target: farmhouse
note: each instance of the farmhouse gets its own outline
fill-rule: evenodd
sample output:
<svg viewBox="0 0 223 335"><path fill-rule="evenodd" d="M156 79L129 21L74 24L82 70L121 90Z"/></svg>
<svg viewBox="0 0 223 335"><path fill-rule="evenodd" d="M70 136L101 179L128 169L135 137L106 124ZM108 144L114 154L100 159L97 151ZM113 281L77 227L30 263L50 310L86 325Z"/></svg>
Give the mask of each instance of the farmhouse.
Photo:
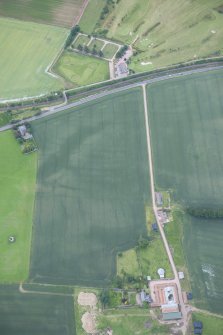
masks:
<svg viewBox="0 0 223 335"><path fill-rule="evenodd" d="M24 125L22 125L18 127L18 130L22 138L25 140L31 139L33 136L28 132L26 126Z"/></svg>

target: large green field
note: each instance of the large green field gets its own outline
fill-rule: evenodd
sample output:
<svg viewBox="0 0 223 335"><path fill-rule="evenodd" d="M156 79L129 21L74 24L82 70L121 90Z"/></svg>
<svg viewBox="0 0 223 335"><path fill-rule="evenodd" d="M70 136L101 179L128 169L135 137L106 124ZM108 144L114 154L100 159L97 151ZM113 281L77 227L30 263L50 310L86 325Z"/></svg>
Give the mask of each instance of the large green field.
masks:
<svg viewBox="0 0 223 335"><path fill-rule="evenodd" d="M58 26L71 27L76 21L78 17L81 13L81 9L84 2L84 0L26 0L0 0L0 16L3 16L15 18L23 20L39 22Z"/></svg>
<svg viewBox="0 0 223 335"><path fill-rule="evenodd" d="M146 235L145 205L150 202L149 189L149 177L144 120L143 102L141 89L137 89L110 96L75 110L71 110L49 118L36 121L33 125L35 137L39 147L39 165L36 201L35 222L30 280L42 282L71 283L94 286L107 284L116 273L115 263L117 251L134 247L140 235Z"/></svg>
<svg viewBox="0 0 223 335"><path fill-rule="evenodd" d="M20 294L17 287L13 286L0 286L0 333L3 335L68 335L75 335L74 318L74 303L72 297L51 295L29 294Z"/></svg>
<svg viewBox="0 0 223 335"><path fill-rule="evenodd" d="M223 184L222 172L223 168L223 154L222 150L223 132L223 116L222 112L223 100L221 89L223 82L223 70L214 72L190 76L186 78L173 79L157 84L148 87L148 98L152 138L155 178L157 187L173 190L175 200L186 206L214 208L218 207L222 208ZM221 265L223 248L222 240L223 232L223 220L211 220L197 219L186 216L184 222L184 238L183 243L192 282L192 289L198 306L222 313L223 309L222 301L223 295L222 281L223 269Z"/></svg>
<svg viewBox="0 0 223 335"><path fill-rule="evenodd" d="M29 96L33 96L47 93L62 88L62 83L59 79L51 77L49 74L45 73L46 68L51 63L63 44L68 32L66 29L33 23L25 22L9 19L0 18L0 36L1 44L0 48L1 52L0 63L0 99L21 98Z"/></svg>
<svg viewBox="0 0 223 335"><path fill-rule="evenodd" d="M130 66L133 70L140 72L159 67L204 57L223 55L223 28L222 21L223 15L217 10L218 6L222 5L222 0L199 0L193 1L177 0L128 0L128 7L123 0L109 5L109 13L105 15L103 19L98 18L97 24L94 21L95 16L93 11L90 7L96 0L90 0L90 4L86 11L80 24L83 30L88 33L92 30L97 33L106 32L108 38L115 39L128 44L132 44L136 54L132 58ZM85 18L91 18L93 19L87 22Z"/></svg>
<svg viewBox="0 0 223 335"><path fill-rule="evenodd" d="M67 82L66 84L69 88L70 82L76 86L81 86L107 80L109 79L109 69L108 62L104 60L89 56L78 54L79 53L65 51L58 61L54 68L55 72L62 76Z"/></svg>
<svg viewBox="0 0 223 335"><path fill-rule="evenodd" d="M20 146L17 144L11 132L5 132L0 134L0 155L1 159L0 170L0 253L0 282L16 282L27 279L29 271L30 252L33 212L36 176L36 154L24 155L21 152ZM16 242L10 244L8 240L9 236L15 236Z"/></svg>

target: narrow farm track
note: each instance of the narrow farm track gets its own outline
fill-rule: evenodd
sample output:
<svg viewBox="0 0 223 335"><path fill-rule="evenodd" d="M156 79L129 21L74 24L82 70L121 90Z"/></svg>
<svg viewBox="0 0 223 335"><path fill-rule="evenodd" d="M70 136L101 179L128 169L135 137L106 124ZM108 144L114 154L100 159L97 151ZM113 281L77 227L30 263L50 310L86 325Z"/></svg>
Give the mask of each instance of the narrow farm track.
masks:
<svg viewBox="0 0 223 335"><path fill-rule="evenodd" d="M20 283L19 288L19 292L23 294L35 294L46 295L63 296L67 296L74 297L74 295L72 294L64 293L60 293L44 291L40 291L26 290L23 288L22 283Z"/></svg>
<svg viewBox="0 0 223 335"><path fill-rule="evenodd" d="M174 262L169 245L167 240L161 223L160 222L157 212L157 208L155 200L155 191L154 174L153 170L152 151L151 138L149 122L148 111L148 107L146 89L146 85L144 84L142 85L143 93L144 107L145 121L146 131L147 143L148 155L150 175L150 182L152 201L153 210L156 218L164 245L174 274L174 281L177 286L178 293L179 297L179 301L183 318L183 323L182 330L184 335L186 333L188 316L187 315L187 311L183 300L183 296L181 287L175 263Z"/></svg>
<svg viewBox="0 0 223 335"><path fill-rule="evenodd" d="M212 316L214 317L223 319L223 315L222 314L218 314L210 312L206 310L200 309L193 306L190 306L191 311L196 312L207 315Z"/></svg>

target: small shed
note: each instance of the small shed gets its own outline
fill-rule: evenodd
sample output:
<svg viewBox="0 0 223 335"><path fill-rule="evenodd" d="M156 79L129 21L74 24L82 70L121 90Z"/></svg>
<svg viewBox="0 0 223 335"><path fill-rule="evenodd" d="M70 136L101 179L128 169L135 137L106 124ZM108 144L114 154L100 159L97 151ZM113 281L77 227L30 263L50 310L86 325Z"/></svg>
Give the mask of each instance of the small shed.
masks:
<svg viewBox="0 0 223 335"><path fill-rule="evenodd" d="M160 277L160 279L163 279L165 276L165 270L163 268L159 268L157 272Z"/></svg>
<svg viewBox="0 0 223 335"><path fill-rule="evenodd" d="M147 281L151 281L151 276L148 275L147 277Z"/></svg>
<svg viewBox="0 0 223 335"><path fill-rule="evenodd" d="M178 272L178 275L180 280L185 278L184 273L185 272Z"/></svg>
<svg viewBox="0 0 223 335"><path fill-rule="evenodd" d="M158 227L157 223L153 223L152 226L152 230L156 232L158 232Z"/></svg>
<svg viewBox="0 0 223 335"><path fill-rule="evenodd" d="M193 298L193 296L191 292L188 292L187 294L187 298L188 300L192 300Z"/></svg>
<svg viewBox="0 0 223 335"><path fill-rule="evenodd" d="M193 324L194 328L201 329L203 328L203 323L200 321L195 321Z"/></svg>
<svg viewBox="0 0 223 335"><path fill-rule="evenodd" d="M195 330L194 328L194 333L195 335L200 334L202 334L202 329L198 328L196 328Z"/></svg>

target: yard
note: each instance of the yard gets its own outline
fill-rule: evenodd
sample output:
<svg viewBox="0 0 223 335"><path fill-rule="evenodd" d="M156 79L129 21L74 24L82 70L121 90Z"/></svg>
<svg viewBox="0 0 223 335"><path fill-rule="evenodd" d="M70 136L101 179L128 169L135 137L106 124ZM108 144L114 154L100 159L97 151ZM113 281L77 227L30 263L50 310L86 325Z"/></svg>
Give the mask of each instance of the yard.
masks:
<svg viewBox="0 0 223 335"><path fill-rule="evenodd" d="M116 273L116 253L135 246L140 236L146 234L145 206L150 202L148 162L146 154L146 135L145 130L142 93L140 89L136 89L107 97L74 110L70 110L54 116L33 122L34 135L39 147L39 163L34 230L30 279L39 282L58 283L63 284L67 283L91 286L107 286Z"/></svg>
<svg viewBox="0 0 223 335"><path fill-rule="evenodd" d="M24 0L0 0L0 16L10 17L22 20L38 22L57 26L61 26L69 28L75 23L79 15L80 15L84 0L34 0L30 1Z"/></svg>
<svg viewBox="0 0 223 335"><path fill-rule="evenodd" d="M0 154L1 158L0 171L0 206L1 210L0 221L0 282L19 282L28 278L30 255L31 239L33 212L35 191L36 175L36 154L23 155L19 146L13 136L11 131L0 133ZM15 243L9 243L9 236L15 236Z"/></svg>
<svg viewBox="0 0 223 335"><path fill-rule="evenodd" d="M155 181L158 189L172 189L174 199L184 207L206 208L222 208L223 184L222 178L223 160L222 146L223 136L222 108L223 100L221 89L223 83L222 70L202 74L192 75L185 78L172 79L161 83L148 86L148 93L149 109L154 161ZM183 219L182 243L191 279L192 291L197 305L215 312L222 313L222 302L223 294L222 283L223 269L221 265L223 248L222 240L223 226L221 219L201 219L186 215ZM182 263L182 255L174 254L177 262Z"/></svg>
<svg viewBox="0 0 223 335"><path fill-rule="evenodd" d="M1 46L0 69L0 75L1 79L0 84L0 99L7 99L29 97L48 93L62 88L64 84L60 80L52 77L48 74L44 72L61 48L68 33L66 29L37 24L36 23L24 22L10 19L0 18L0 23L1 27L0 34Z"/></svg>
<svg viewBox="0 0 223 335"><path fill-rule="evenodd" d="M107 61L90 56L79 54L74 52L70 52L66 51L62 55L55 66L54 71L64 78L65 78L67 87L74 86L70 84L74 84L76 86L82 86L102 81L109 79L109 69Z"/></svg>

